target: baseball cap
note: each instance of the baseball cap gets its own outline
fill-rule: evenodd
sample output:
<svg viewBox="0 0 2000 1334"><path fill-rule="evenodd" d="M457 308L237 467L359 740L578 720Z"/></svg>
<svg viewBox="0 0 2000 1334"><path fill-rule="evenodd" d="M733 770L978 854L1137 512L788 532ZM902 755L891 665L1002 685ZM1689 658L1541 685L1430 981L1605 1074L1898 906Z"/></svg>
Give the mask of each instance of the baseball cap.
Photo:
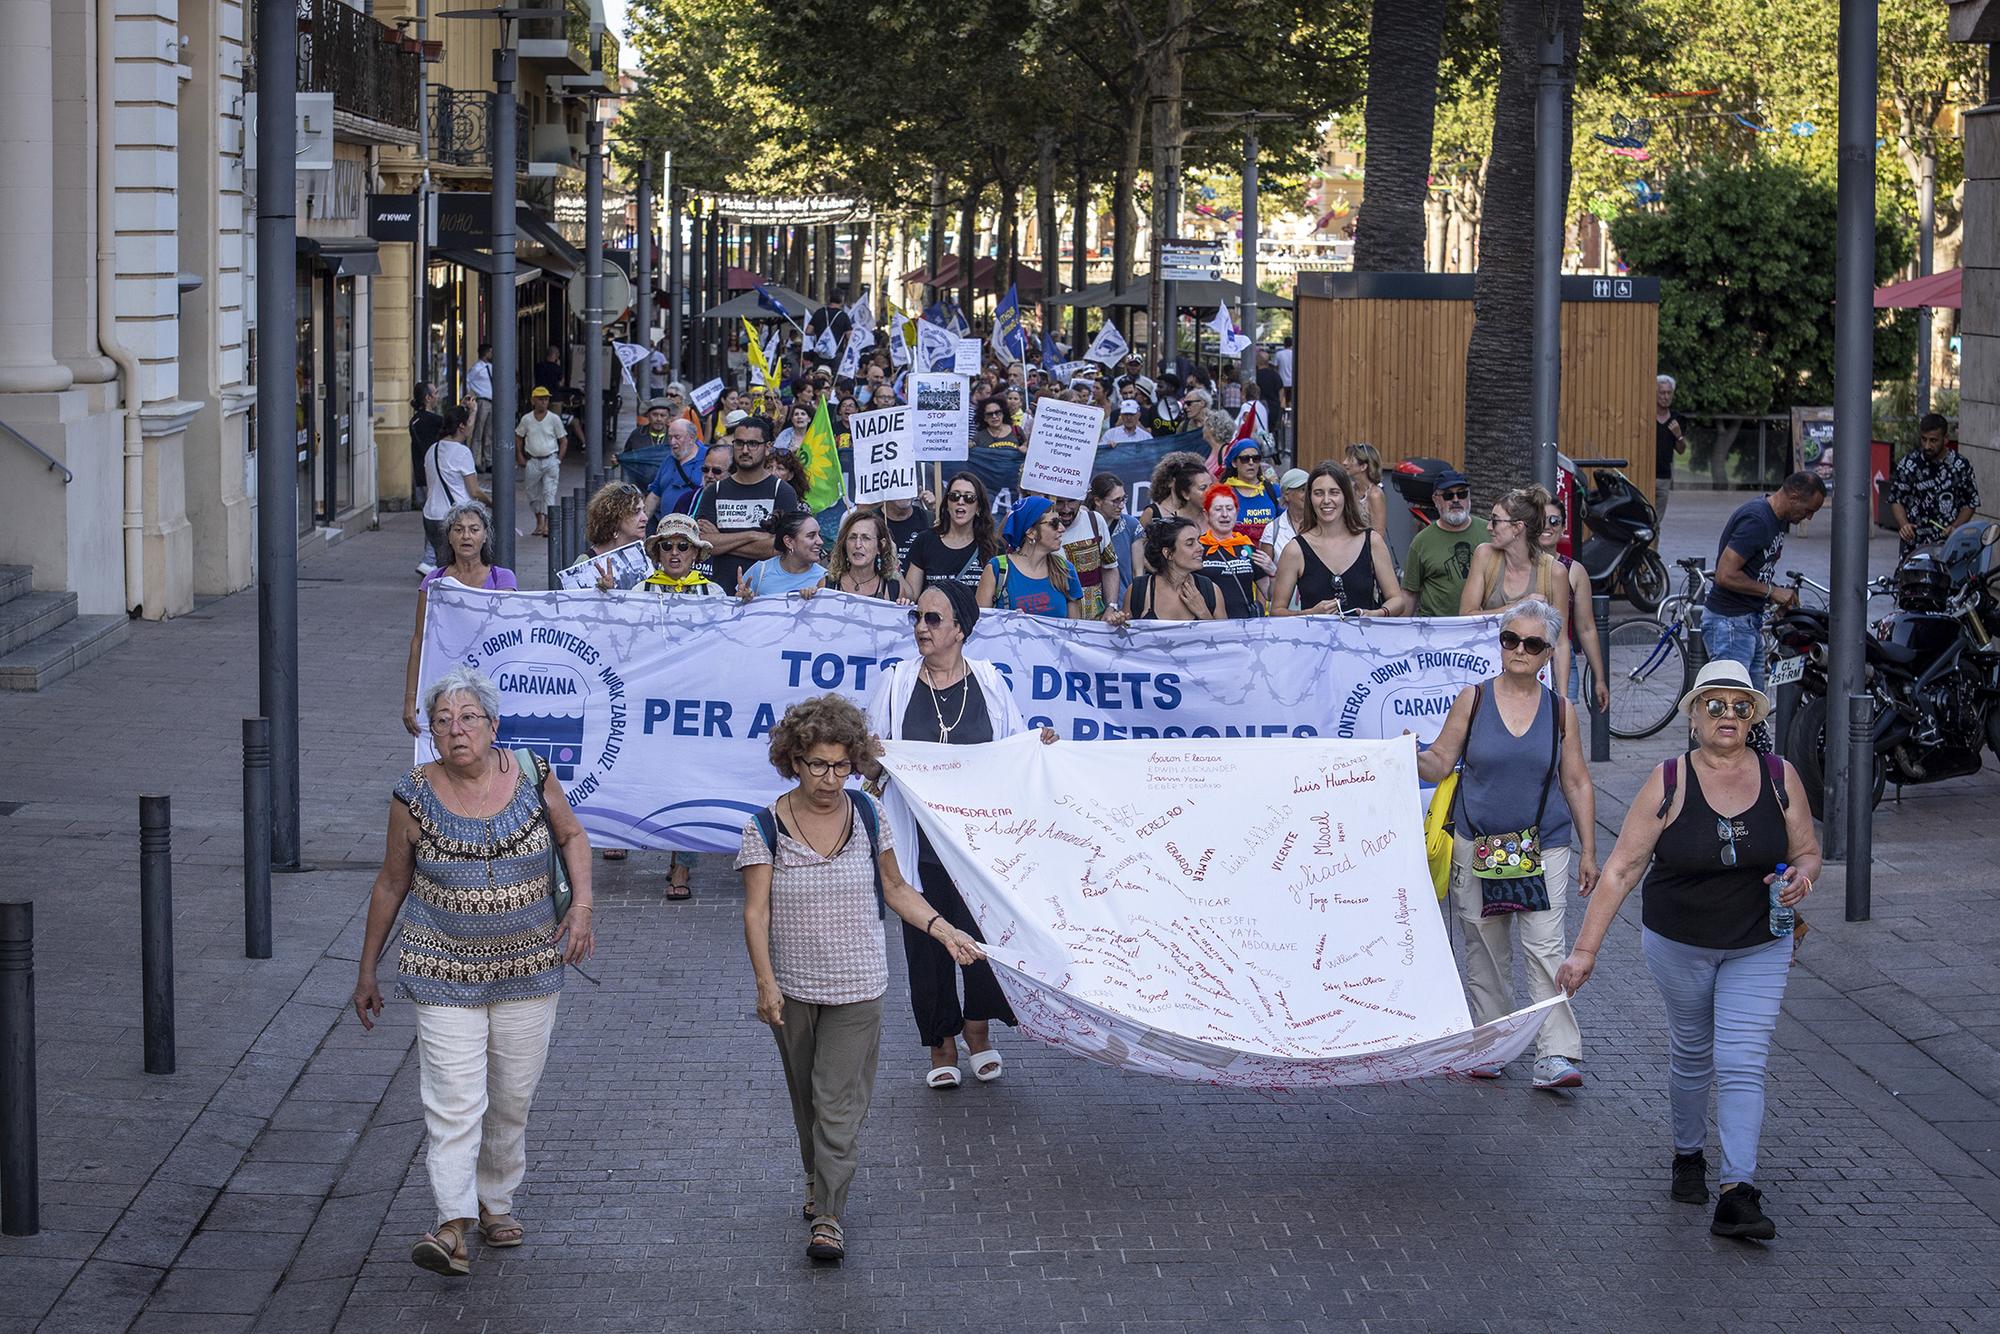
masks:
<svg viewBox="0 0 2000 1334"><path fill-rule="evenodd" d="M530 399L546 399L550 397L550 393L549 389L543 386L537 386L530 392Z"/></svg>
<svg viewBox="0 0 2000 1334"><path fill-rule="evenodd" d="M1280 479L1280 490L1291 490L1305 487L1309 481L1309 475L1304 469L1293 468L1284 472Z"/></svg>
<svg viewBox="0 0 2000 1334"><path fill-rule="evenodd" d="M1433 486L1434 493L1458 486L1470 487L1470 479L1460 471L1448 468L1439 474Z"/></svg>
<svg viewBox="0 0 2000 1334"><path fill-rule="evenodd" d="M1122 400L1119 407L1120 414L1136 414L1140 412L1140 406L1136 400L1128 398Z"/></svg>
<svg viewBox="0 0 2000 1334"><path fill-rule="evenodd" d="M737 425L750 419L750 413L740 410L736 410L727 414L723 421L724 430L733 430Z"/></svg>

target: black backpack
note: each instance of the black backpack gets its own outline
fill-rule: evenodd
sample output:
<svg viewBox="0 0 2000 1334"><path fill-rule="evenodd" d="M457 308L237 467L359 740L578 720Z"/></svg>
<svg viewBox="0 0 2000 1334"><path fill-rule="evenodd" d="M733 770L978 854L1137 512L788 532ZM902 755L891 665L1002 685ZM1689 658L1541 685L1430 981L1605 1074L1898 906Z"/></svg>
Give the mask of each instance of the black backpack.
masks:
<svg viewBox="0 0 2000 1334"><path fill-rule="evenodd" d="M860 791L846 788L846 794L855 810L859 813L870 844L871 866L874 873L874 887L879 919L886 916L884 890L879 866L880 848L879 816L873 801ZM757 810L753 819L767 848L775 857L777 840L776 816L772 806Z"/></svg>

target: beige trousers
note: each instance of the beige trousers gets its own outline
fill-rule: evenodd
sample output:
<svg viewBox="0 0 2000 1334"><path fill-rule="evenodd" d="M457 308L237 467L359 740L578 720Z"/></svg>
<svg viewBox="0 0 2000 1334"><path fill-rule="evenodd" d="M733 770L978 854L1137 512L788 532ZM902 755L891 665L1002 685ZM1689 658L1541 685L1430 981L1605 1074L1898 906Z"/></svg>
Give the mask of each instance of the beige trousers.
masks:
<svg viewBox="0 0 2000 1334"><path fill-rule="evenodd" d="M1455 837L1449 894L1463 931L1467 996L1475 1026L1497 1020L1516 1009L1511 992L1513 940L1520 940L1531 1004L1559 994L1554 975L1568 952L1565 940L1565 907L1574 859L1571 848L1547 849L1544 871L1551 908L1543 911L1481 917L1482 895L1479 881L1471 872L1472 843L1462 835ZM1555 1056L1582 1060L1581 1036L1570 1006L1553 1007L1545 1017L1537 1038L1536 1058Z"/></svg>

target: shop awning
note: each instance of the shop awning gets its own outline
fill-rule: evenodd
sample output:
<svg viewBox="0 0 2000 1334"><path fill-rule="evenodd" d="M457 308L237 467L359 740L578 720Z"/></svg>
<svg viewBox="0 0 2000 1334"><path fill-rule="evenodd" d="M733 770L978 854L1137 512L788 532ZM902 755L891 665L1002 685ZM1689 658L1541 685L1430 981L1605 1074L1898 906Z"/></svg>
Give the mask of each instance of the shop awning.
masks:
<svg viewBox="0 0 2000 1334"><path fill-rule="evenodd" d="M427 253L430 261L448 263L489 275L498 271L494 256L482 251L454 247L434 249Z"/></svg>
<svg viewBox="0 0 2000 1334"><path fill-rule="evenodd" d="M296 253L302 257L314 259L334 277L372 276L381 273L377 243L373 238L359 237L319 238L301 235L296 238Z"/></svg>
<svg viewBox="0 0 2000 1334"><path fill-rule="evenodd" d="M1878 308L1908 308L1923 307L1959 309L1962 301L1962 269L1953 269L1876 288L1873 297L1873 307Z"/></svg>
<svg viewBox="0 0 2000 1334"><path fill-rule="evenodd" d="M580 270L583 264L583 254L567 242L552 224L524 206L517 206L516 225L517 245L530 241L548 250L554 263L535 262L552 271L566 266L565 277Z"/></svg>

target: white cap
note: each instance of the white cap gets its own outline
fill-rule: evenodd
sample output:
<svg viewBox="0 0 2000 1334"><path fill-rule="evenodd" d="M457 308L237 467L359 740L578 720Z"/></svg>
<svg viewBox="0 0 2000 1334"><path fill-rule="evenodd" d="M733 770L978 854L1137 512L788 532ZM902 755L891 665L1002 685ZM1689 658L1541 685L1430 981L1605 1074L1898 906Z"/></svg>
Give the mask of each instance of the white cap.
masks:
<svg viewBox="0 0 2000 1334"><path fill-rule="evenodd" d="M1121 401L1119 409L1120 414L1137 414L1141 411L1137 400L1127 398Z"/></svg>

